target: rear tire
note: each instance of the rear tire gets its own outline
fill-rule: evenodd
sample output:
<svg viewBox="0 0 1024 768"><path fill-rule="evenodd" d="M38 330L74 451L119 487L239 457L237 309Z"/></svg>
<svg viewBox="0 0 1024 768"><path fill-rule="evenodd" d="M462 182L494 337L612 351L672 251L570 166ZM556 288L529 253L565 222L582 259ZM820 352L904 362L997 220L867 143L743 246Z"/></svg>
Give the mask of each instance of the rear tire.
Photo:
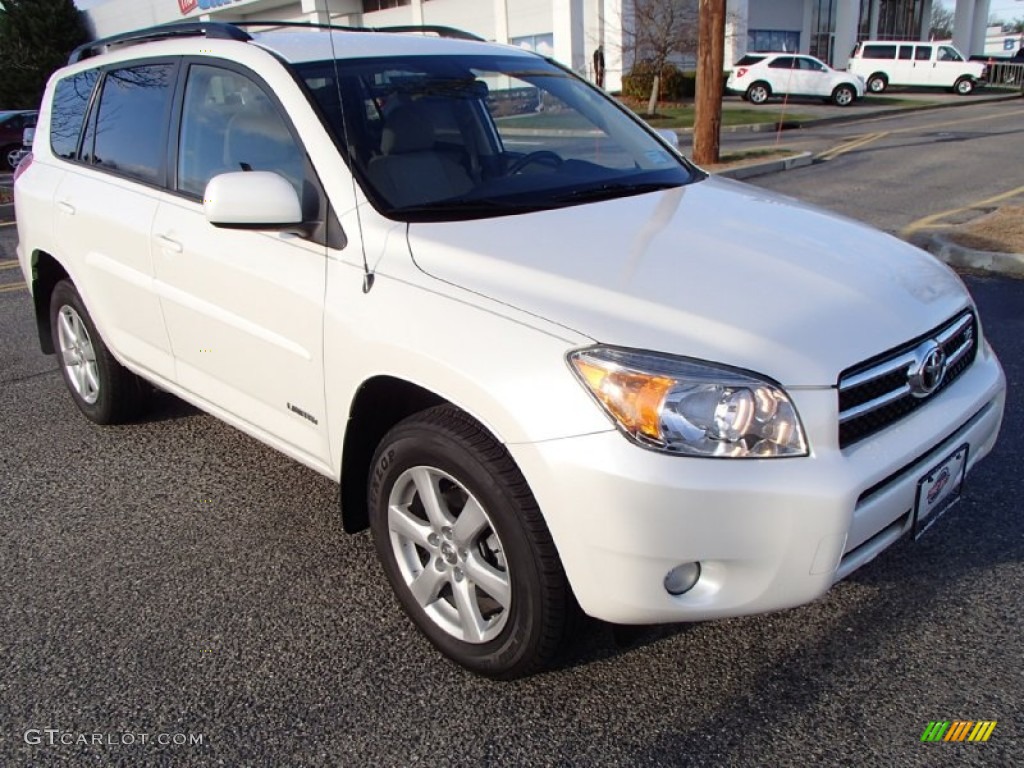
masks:
<svg viewBox="0 0 1024 768"><path fill-rule="evenodd" d="M975 83L973 79L965 76L958 79L954 85L954 92L962 96L970 95L975 89Z"/></svg>
<svg viewBox="0 0 1024 768"><path fill-rule="evenodd" d="M102 425L124 423L138 416L144 404L147 384L118 363L100 336L74 285L68 280L62 280L55 286L50 303L50 316L52 340L58 357L61 374L76 406L89 420Z"/></svg>
<svg viewBox="0 0 1024 768"><path fill-rule="evenodd" d="M867 89L874 94L881 94L888 88L888 82L886 76L880 73L872 74L867 81Z"/></svg>
<svg viewBox="0 0 1024 768"><path fill-rule="evenodd" d="M749 87L746 92L746 99L753 104L758 105L765 103L771 95L770 87L765 82L756 82Z"/></svg>
<svg viewBox="0 0 1024 768"><path fill-rule="evenodd" d="M373 538L385 572L406 614L442 653L470 670L499 680L526 676L546 666L562 647L578 610L554 544L533 495L505 448L475 421L451 405L430 408L399 423L383 438L372 463L369 486L369 509Z"/></svg>

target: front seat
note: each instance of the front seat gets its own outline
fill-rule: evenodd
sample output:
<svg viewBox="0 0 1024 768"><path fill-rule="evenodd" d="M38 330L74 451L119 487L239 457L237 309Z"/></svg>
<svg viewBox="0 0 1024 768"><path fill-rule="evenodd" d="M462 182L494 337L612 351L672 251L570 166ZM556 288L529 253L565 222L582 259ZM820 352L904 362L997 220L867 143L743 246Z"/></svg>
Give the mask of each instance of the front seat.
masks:
<svg viewBox="0 0 1024 768"><path fill-rule="evenodd" d="M459 161L457 153L441 150L435 147L435 126L427 111L413 103L397 107L386 118L381 140L381 155L370 160L367 171L371 183L391 205L398 208L423 204L461 196L473 188L474 183L468 172Z"/></svg>

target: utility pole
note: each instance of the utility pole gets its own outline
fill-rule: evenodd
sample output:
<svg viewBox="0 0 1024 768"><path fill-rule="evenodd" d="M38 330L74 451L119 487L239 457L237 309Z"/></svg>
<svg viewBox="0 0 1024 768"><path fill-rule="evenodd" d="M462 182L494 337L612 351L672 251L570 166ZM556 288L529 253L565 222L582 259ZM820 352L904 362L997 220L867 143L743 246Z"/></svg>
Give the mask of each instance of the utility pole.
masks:
<svg viewBox="0 0 1024 768"><path fill-rule="evenodd" d="M693 159L696 164L712 164L719 161L719 152L723 85L726 0L699 0L699 30L695 103L695 118Z"/></svg>

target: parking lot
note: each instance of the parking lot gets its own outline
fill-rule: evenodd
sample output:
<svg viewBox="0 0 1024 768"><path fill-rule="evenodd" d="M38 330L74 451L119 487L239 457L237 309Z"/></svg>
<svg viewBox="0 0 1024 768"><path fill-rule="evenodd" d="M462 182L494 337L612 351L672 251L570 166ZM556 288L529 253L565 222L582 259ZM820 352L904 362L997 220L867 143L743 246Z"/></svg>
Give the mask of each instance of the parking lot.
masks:
<svg viewBox="0 0 1024 768"><path fill-rule="evenodd" d="M1020 763L1024 752L1019 706L1024 697L1020 617L1024 611L1024 531L1019 502L1024 490L1019 458L1024 427L1024 283L989 277L969 277L987 334L1003 361L1011 387L1002 441L969 481L967 496L918 542L902 541L814 604L782 613L694 625L621 630L591 621L559 669L517 683L495 683L474 677L442 659L402 615L382 575L368 533L348 537L341 530L337 485L168 395L146 422L104 430L84 421L65 392L53 358L39 355L29 298L22 290L2 290L22 279L17 269L0 269L0 441L0 591L0 765L521 765L538 766L731 765L1005 766ZM842 210L836 163L766 178L763 183ZM992 737L984 744L921 743L927 723L940 720L996 720ZM953 203L938 183L901 214L909 220ZM850 212L896 231L904 224L880 199ZM848 186L870 188L863 168L871 161L866 151L842 156ZM987 154L959 154L962 165L943 171L985 185L972 164ZM0 268L13 259L14 228L1 227ZM890 169L910 154L903 145L881 142Z"/></svg>

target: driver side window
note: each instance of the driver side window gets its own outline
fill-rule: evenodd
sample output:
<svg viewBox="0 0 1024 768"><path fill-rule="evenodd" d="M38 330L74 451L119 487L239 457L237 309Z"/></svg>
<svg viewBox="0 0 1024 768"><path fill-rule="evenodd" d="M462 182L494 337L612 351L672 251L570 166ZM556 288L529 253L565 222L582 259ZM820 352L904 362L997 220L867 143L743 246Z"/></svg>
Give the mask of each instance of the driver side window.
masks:
<svg viewBox="0 0 1024 768"><path fill-rule="evenodd" d="M207 65L193 65L190 69L186 88L180 133L176 190L201 199L209 179L218 174L236 171L270 171L278 173L293 185L302 200L305 187L305 160L303 148L296 142L279 110L259 85L240 73Z"/></svg>

